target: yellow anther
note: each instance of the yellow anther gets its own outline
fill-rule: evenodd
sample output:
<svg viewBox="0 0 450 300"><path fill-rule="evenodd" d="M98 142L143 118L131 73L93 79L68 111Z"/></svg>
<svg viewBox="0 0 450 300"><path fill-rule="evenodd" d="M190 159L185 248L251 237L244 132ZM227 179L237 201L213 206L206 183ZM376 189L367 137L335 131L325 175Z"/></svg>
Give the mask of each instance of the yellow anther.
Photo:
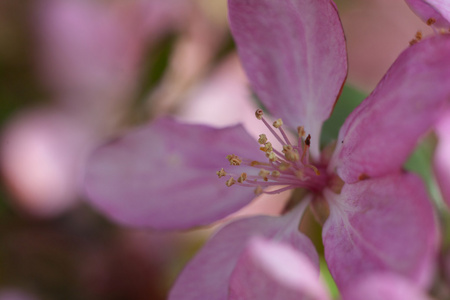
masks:
<svg viewBox="0 0 450 300"><path fill-rule="evenodd" d="M226 176L226 173L223 168L222 169L216 172L216 174L217 174L219 178Z"/></svg>
<svg viewBox="0 0 450 300"><path fill-rule="evenodd" d="M293 162L299 161L300 159L300 157L298 151L295 149L293 149L293 150L285 152L285 156L286 160Z"/></svg>
<svg viewBox="0 0 450 300"><path fill-rule="evenodd" d="M281 171L285 171L290 168L291 165L289 163L282 161L278 167L279 170Z"/></svg>
<svg viewBox="0 0 450 300"><path fill-rule="evenodd" d="M429 18L426 23L429 27L430 26L436 23L436 19L432 18Z"/></svg>
<svg viewBox="0 0 450 300"><path fill-rule="evenodd" d="M306 135L306 133L303 126L299 126L298 128L297 126L298 135L301 139L302 138Z"/></svg>
<svg viewBox="0 0 450 300"><path fill-rule="evenodd" d="M229 155L226 156L228 157L226 157L230 163L230 165L240 165L242 162L242 160L237 156L233 154Z"/></svg>
<svg viewBox="0 0 450 300"><path fill-rule="evenodd" d="M411 45L413 45L419 42L420 40L421 42L422 37L422 33L421 31L417 31L415 36L414 39L413 39L408 43Z"/></svg>
<svg viewBox="0 0 450 300"><path fill-rule="evenodd" d="M273 150L272 144L269 142L268 142L263 146L265 147L260 147L260 151L261 150L267 153L268 152L272 152Z"/></svg>
<svg viewBox="0 0 450 300"><path fill-rule="evenodd" d="M416 39L420 41L421 40L423 36L421 31L417 31L415 37Z"/></svg>
<svg viewBox="0 0 450 300"><path fill-rule="evenodd" d="M288 151L292 151L293 149L292 145L283 145L283 149L282 152L285 153Z"/></svg>
<svg viewBox="0 0 450 300"><path fill-rule="evenodd" d="M247 179L247 175L245 172L241 174L241 175L237 180L237 182L242 183Z"/></svg>
<svg viewBox="0 0 450 300"><path fill-rule="evenodd" d="M256 118L259 120L261 120L263 115L264 115L264 111L263 113L262 109L257 109L255 113Z"/></svg>
<svg viewBox="0 0 450 300"><path fill-rule="evenodd" d="M226 186L229 187L236 183L235 179L232 177L230 177L226 182Z"/></svg>
<svg viewBox="0 0 450 300"><path fill-rule="evenodd" d="M268 161L275 162L277 159L276 154L272 151L268 152L266 152L266 157L270 160Z"/></svg>
<svg viewBox="0 0 450 300"><path fill-rule="evenodd" d="M270 175L270 172L264 169L261 169L259 173L259 176L263 178L265 180L263 181L268 181L268 177L266 177Z"/></svg>
<svg viewBox="0 0 450 300"><path fill-rule="evenodd" d="M258 195L262 194L263 190L261 186L257 186L254 191L255 194Z"/></svg>
<svg viewBox="0 0 450 300"><path fill-rule="evenodd" d="M258 143L262 145L263 145L268 142L266 141L268 140L265 134L260 134L259 136Z"/></svg>
<svg viewBox="0 0 450 300"><path fill-rule="evenodd" d="M273 125L275 128L280 128L283 124L283 122L281 118L280 118L274 122Z"/></svg>
<svg viewBox="0 0 450 300"><path fill-rule="evenodd" d="M320 171L313 165L312 165L309 164L305 166L308 167L314 170L315 174L318 176L320 175Z"/></svg>
<svg viewBox="0 0 450 300"><path fill-rule="evenodd" d="M276 178L280 177L281 173L279 171L275 170L276 171L273 171L271 175Z"/></svg>

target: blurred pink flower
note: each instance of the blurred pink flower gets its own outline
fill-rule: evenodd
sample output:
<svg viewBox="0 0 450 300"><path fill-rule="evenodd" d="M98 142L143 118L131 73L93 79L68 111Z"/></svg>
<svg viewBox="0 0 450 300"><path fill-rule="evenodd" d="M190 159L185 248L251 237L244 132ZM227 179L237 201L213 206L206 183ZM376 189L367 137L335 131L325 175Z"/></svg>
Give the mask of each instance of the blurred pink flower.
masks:
<svg viewBox="0 0 450 300"><path fill-rule="evenodd" d="M229 287L230 293L228 300L243 300L247 299L270 300L274 299L293 300L305 299L318 300L328 300L333 299L329 296L324 284L319 278L319 272L304 254L296 251L287 244L279 243L260 238L252 238L241 255L231 276ZM421 290L403 278L391 273L374 273L356 280L341 293L341 300L359 300L363 299L372 300L425 300L429 299Z"/></svg>
<svg viewBox="0 0 450 300"><path fill-rule="evenodd" d="M120 98L129 92L130 87L135 83L141 60L145 35L140 25L140 20L136 17L132 7L126 9L113 3L108 5L100 2L79 0L61 1L49 0L36 3L36 27L39 50L38 63L41 77L50 88L63 98L74 96L85 105L89 105L92 101L111 101L112 97Z"/></svg>
<svg viewBox="0 0 450 300"><path fill-rule="evenodd" d="M73 205L76 200L80 186L79 178L81 163L88 150L92 149L93 137L88 130L80 120L62 111L41 109L30 112L25 112L17 116L7 127L3 133L0 156L0 160L2 164L2 172L6 181L16 196L20 208L35 216L46 217L57 215Z"/></svg>
<svg viewBox="0 0 450 300"><path fill-rule="evenodd" d="M33 29L37 46L36 56L37 72L42 83L46 85L54 103L52 108L43 108L22 113L14 117L3 133L1 156L2 172L12 192L17 198L17 206L34 216L49 217L61 213L74 204L79 197L79 176L84 164L85 153L105 137L118 130L118 123L122 122L136 90L137 84L146 47L168 31L181 27L188 15L186 1L147 0L102 2L98 1L70 0L65 1L44 0L33 2Z"/></svg>

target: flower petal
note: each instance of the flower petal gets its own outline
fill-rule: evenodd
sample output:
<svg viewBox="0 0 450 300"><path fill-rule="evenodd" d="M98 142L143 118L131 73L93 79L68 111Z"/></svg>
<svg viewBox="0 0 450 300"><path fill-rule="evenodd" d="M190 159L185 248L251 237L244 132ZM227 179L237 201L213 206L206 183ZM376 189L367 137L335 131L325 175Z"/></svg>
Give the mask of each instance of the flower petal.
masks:
<svg viewBox="0 0 450 300"><path fill-rule="evenodd" d="M87 165L85 184L88 197L97 207L115 220L128 225L149 227L157 229L181 229L207 224L220 219L248 204L254 198L253 189L226 187L223 180L217 178L216 171L230 163L225 158L233 150L242 155L264 159L256 141L250 137L240 125L221 129L217 129L201 125L190 125L179 123L170 119L159 119L150 125L128 133L123 137L103 146L94 152Z"/></svg>
<svg viewBox="0 0 450 300"><path fill-rule="evenodd" d="M241 219L227 225L217 232L187 265L177 280L171 291L169 299L195 300L200 299L225 300L228 296L228 284L233 270L241 254L249 240L254 236L262 236L269 239L275 239L279 241L289 243L296 249L303 252L318 269L318 257L314 247L310 240L304 235L298 231L298 224L306 206L309 201L305 201L289 213L281 217L273 217L263 216Z"/></svg>
<svg viewBox="0 0 450 300"><path fill-rule="evenodd" d="M410 47L402 53L369 97L350 114L340 131L336 149L329 168L337 167L337 173L345 182L350 183L358 181L362 177L375 177L385 175L399 170L419 139L437 120L450 98L450 60L448 56L450 49L450 36L435 36Z"/></svg>
<svg viewBox="0 0 450 300"><path fill-rule="evenodd" d="M283 118L286 125L295 128L300 125L304 125L306 131L313 137L312 141L318 145L320 132L323 121L329 117L347 74L347 61L345 41L342 26L334 3L329 0L306 1L302 0L229 0L229 16L231 29L236 42L242 63L256 94L274 116Z"/></svg>
<svg viewBox="0 0 450 300"><path fill-rule="evenodd" d="M328 191L326 195L330 208L330 215L323 228L323 238L325 249L325 256L332 274L339 287L345 287L353 280L365 274L376 271L385 271L394 272L408 278L416 284L426 286L430 278L437 249L438 239L438 232L431 204L427 196L426 190L420 179L412 174L396 174L377 179L371 179L352 184L345 184L339 196Z"/></svg>
<svg viewBox="0 0 450 300"><path fill-rule="evenodd" d="M325 286L319 279L319 273L317 269L311 262L308 257L301 252L296 251L288 245L274 242L259 238L253 238L237 263L235 268L231 276L229 300L245 300L249 299L268 300L278 299L289 300L299 300L303 299L320 300L330 299Z"/></svg>
<svg viewBox="0 0 450 300"><path fill-rule="evenodd" d="M434 169L437 180L439 184L440 190L445 201L450 207L450 155L449 157L450 149L450 114L447 114L438 124L436 128L436 133L439 139L439 141L435 152L434 159Z"/></svg>
<svg viewBox="0 0 450 300"><path fill-rule="evenodd" d="M406 0L407 3L414 12L426 23L431 18L435 20L434 26L442 28L450 28L450 3L446 0Z"/></svg>
<svg viewBox="0 0 450 300"><path fill-rule="evenodd" d="M351 284L348 288L343 291L341 295L343 300L405 300L405 299L412 300L425 300L430 299L412 283L397 275L390 273L375 273L377 274L372 274Z"/></svg>

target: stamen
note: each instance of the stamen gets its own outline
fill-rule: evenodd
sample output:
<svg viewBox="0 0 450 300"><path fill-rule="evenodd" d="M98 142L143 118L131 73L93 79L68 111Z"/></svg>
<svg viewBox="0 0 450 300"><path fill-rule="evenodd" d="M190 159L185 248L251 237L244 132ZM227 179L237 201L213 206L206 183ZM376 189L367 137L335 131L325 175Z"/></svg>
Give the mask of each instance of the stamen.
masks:
<svg viewBox="0 0 450 300"><path fill-rule="evenodd" d="M282 127L283 126L283 122L281 118L279 118L279 119L274 122L273 121L273 126L279 130L284 139L286 143L287 144L291 145L291 143L288 138L285 132Z"/></svg>
<svg viewBox="0 0 450 300"><path fill-rule="evenodd" d="M283 149L282 152L285 153L289 151L292 151L293 149L292 145L283 145Z"/></svg>
<svg viewBox="0 0 450 300"><path fill-rule="evenodd" d="M264 181L268 181L268 177L266 177L270 175L270 172L264 169L261 169L259 173L259 176L263 178Z"/></svg>
<svg viewBox="0 0 450 300"><path fill-rule="evenodd" d="M296 162L300 160L300 156L297 150L298 149L292 149L294 150L289 150L285 152L285 156L286 160L293 162Z"/></svg>
<svg viewBox="0 0 450 300"><path fill-rule="evenodd" d="M285 144L284 143L282 140L263 117L264 114L262 110L261 109L257 109L255 113L255 117L256 116L258 120L262 120L265 125L270 131L277 139L281 144Z"/></svg>
<svg viewBox="0 0 450 300"><path fill-rule="evenodd" d="M429 18L426 22L427 25L430 26L436 23L436 19L432 18Z"/></svg>
<svg viewBox="0 0 450 300"><path fill-rule="evenodd" d="M303 138L304 137L306 133L303 126L299 126L298 128L297 126L297 130L299 138Z"/></svg>
<svg viewBox="0 0 450 300"><path fill-rule="evenodd" d="M261 120L263 115L264 115L264 113L261 109L257 109L255 113L256 118L259 120Z"/></svg>
<svg viewBox="0 0 450 300"><path fill-rule="evenodd" d="M305 145L309 147L310 145L310 141L311 137L308 133L308 135L305 141Z"/></svg>
<svg viewBox="0 0 450 300"><path fill-rule="evenodd" d="M260 134L259 136L258 143L263 145L267 143L268 140L265 134Z"/></svg>
<svg viewBox="0 0 450 300"><path fill-rule="evenodd" d="M306 164L309 164L309 154L310 142L311 136L308 134L307 138L305 139L305 143L301 159L301 163L302 162Z"/></svg>
<svg viewBox="0 0 450 300"><path fill-rule="evenodd" d="M217 171L216 174L217 174L219 178L226 176L226 173L222 167L221 170Z"/></svg>
<svg viewBox="0 0 450 300"><path fill-rule="evenodd" d="M279 126L279 129L283 137L287 144L291 145L291 143L287 136L287 135L281 126L280 128Z"/></svg>
<svg viewBox="0 0 450 300"><path fill-rule="evenodd" d="M423 36L421 31L417 31L415 37L419 42L421 40Z"/></svg>
<svg viewBox="0 0 450 300"><path fill-rule="evenodd" d="M226 186L229 187L230 187L236 183L235 179L232 177L230 177L226 182Z"/></svg>
<svg viewBox="0 0 450 300"><path fill-rule="evenodd" d="M281 118L280 118L274 122L273 125L274 127L278 129L279 128L283 125L283 122Z"/></svg>
<svg viewBox="0 0 450 300"><path fill-rule="evenodd" d="M238 166L242 163L242 159L241 159L237 156L233 154L229 155L226 156L228 157L226 157L230 163L230 165L237 166Z"/></svg>
<svg viewBox="0 0 450 300"><path fill-rule="evenodd" d="M260 147L260 151L261 150L267 153L268 152L274 151L273 150L273 148L271 143L270 142L266 142L268 143L265 143L264 147Z"/></svg>
<svg viewBox="0 0 450 300"><path fill-rule="evenodd" d="M266 155L266 157L270 160L268 161L274 162L278 159L277 158L276 154L272 151L271 152L267 152Z"/></svg>
<svg viewBox="0 0 450 300"><path fill-rule="evenodd" d="M409 43L411 46L417 43L421 40L422 40L422 33L421 31L417 31L415 35L414 39L412 39ZM435 30L434 27L433 29Z"/></svg>
<svg viewBox="0 0 450 300"><path fill-rule="evenodd" d="M256 195L264 193L272 194L279 193L285 190L296 188L304 188L316 191L321 191L328 181L328 175L321 175L319 169L309 162L309 152L311 141L311 137L309 134L305 139L305 129L301 126L297 127L298 137L298 144L295 145L291 144L283 128L283 123L282 119L278 119L273 123L273 127L265 120L263 111L259 109L255 112L255 116L262 121L281 144L282 149L275 149L265 134L260 134L258 141L261 151L265 152L268 161L263 162L240 157L234 154L227 155L227 158L231 166L243 166L256 168L259 170L251 174L236 172L226 172L223 168L215 173L221 178L225 176L229 177L225 184L229 187L236 184L241 187L253 187ZM282 187L277 190L266 192L265 189L275 186ZM278 133L272 128L278 128L280 132Z"/></svg>
<svg viewBox="0 0 450 300"><path fill-rule="evenodd" d="M242 183L247 179L247 175L244 171L244 174L243 172L239 178L238 178L237 182Z"/></svg>

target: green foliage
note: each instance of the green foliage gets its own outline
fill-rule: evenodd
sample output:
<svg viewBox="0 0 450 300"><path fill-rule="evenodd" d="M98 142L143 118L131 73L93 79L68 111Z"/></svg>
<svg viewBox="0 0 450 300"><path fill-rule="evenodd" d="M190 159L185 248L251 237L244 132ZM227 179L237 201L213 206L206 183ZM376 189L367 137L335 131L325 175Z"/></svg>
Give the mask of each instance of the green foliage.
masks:
<svg viewBox="0 0 450 300"><path fill-rule="evenodd" d="M365 93L358 90L348 85L345 85L332 113L330 117L324 124L322 130L321 139L321 143L322 147L337 139L338 134L340 128L349 114L364 100L367 95Z"/></svg>
<svg viewBox="0 0 450 300"><path fill-rule="evenodd" d="M333 299L337 299L338 298L340 294L338 289L332 276L327 266L327 264L323 256L321 256L320 259L320 270L321 278L324 280Z"/></svg>

